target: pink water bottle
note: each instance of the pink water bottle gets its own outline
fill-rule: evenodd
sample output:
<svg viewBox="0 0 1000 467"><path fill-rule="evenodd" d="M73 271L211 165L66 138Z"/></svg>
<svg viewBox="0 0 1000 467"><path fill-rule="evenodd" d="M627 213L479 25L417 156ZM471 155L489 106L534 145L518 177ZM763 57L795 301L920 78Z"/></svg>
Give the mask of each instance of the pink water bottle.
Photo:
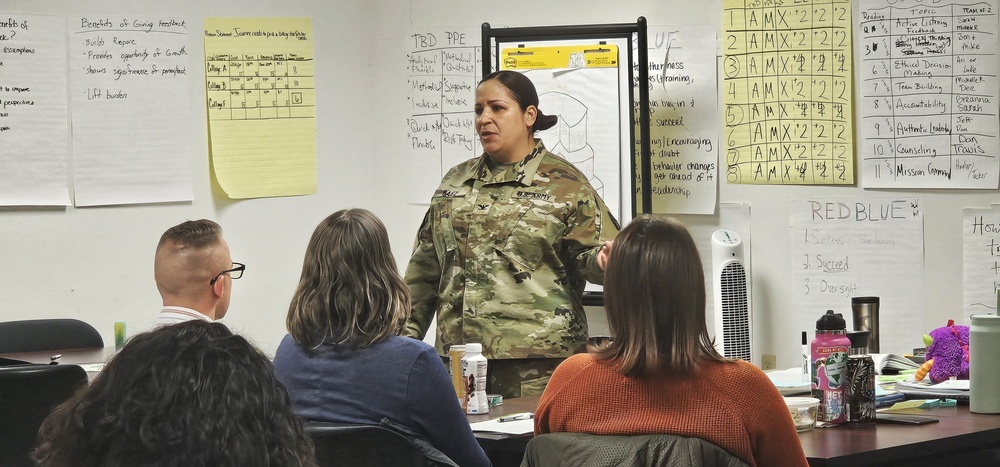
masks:
<svg viewBox="0 0 1000 467"><path fill-rule="evenodd" d="M844 423L846 419L846 388L848 383L847 364L850 341L846 335L846 322L841 314L829 310L816 323L816 334L811 344L811 385L813 397L821 400L817 420L837 424Z"/></svg>

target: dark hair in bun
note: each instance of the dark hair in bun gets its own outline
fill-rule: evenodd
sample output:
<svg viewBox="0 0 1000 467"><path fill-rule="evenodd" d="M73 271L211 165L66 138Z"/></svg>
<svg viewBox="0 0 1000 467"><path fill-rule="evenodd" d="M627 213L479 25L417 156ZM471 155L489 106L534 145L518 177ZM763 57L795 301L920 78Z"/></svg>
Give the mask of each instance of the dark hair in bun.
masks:
<svg viewBox="0 0 1000 467"><path fill-rule="evenodd" d="M537 115L534 123L531 129L532 132L545 130L554 126L558 121L558 116L546 115L538 108L539 98L536 90L531 80L521 73L508 70L502 70L491 73L481 80L480 84L492 80L497 80L507 89L509 93L519 105L522 110L527 109L528 106L535 106L537 110Z"/></svg>

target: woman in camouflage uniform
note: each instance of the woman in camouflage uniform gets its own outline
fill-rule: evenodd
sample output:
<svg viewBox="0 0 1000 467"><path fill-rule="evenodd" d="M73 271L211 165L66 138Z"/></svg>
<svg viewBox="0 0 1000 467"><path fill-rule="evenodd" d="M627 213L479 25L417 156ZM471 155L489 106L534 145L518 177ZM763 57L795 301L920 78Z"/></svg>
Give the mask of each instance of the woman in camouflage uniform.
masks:
<svg viewBox="0 0 1000 467"><path fill-rule="evenodd" d="M417 235L416 245L405 275L412 296L412 312L404 333L422 339L436 315L437 319L437 351L444 356L451 345L479 341L489 362L489 392L509 397L540 394L553 370L565 357L586 350L587 324L581 300L586 281L602 284L604 263L619 226L584 174L570 163L546 150L533 133L553 127L558 117L544 115L538 108L538 95L530 80L518 72L500 71L485 77L476 89L475 126L485 153L453 168L443 177Z"/></svg>

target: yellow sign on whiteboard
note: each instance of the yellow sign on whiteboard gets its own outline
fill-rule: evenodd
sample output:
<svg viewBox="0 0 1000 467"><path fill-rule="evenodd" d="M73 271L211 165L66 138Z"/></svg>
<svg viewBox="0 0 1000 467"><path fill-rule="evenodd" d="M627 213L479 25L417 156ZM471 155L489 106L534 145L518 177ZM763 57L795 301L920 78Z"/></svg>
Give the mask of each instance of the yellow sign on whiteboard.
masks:
<svg viewBox="0 0 1000 467"><path fill-rule="evenodd" d="M599 45L557 46L543 47L522 47L506 49L501 52L501 69L508 70L551 69L578 68L599 68L618 67L618 49L616 45Z"/></svg>

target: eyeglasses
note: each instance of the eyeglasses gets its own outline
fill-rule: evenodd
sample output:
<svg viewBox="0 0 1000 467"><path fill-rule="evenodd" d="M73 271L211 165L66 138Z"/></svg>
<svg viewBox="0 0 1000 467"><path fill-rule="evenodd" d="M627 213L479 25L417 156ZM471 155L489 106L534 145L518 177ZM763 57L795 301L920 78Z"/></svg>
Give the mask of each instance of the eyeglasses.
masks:
<svg viewBox="0 0 1000 467"><path fill-rule="evenodd" d="M242 275L246 268L245 264L233 262L233 268L221 272L210 281L210 285L214 285L220 277L229 272L232 279L239 279Z"/></svg>

